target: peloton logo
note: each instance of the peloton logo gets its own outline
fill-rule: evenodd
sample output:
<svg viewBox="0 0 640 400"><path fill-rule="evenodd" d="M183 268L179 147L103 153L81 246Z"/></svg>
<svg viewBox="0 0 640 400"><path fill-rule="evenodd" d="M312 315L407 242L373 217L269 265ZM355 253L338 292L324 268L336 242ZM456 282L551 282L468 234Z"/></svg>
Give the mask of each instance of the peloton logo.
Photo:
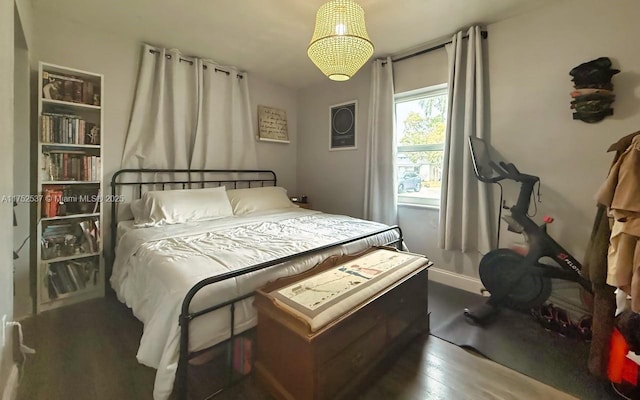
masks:
<svg viewBox="0 0 640 400"><path fill-rule="evenodd" d="M580 269L576 264L572 262L568 255L564 253L559 253L558 256L558 258L565 262L565 263L575 271L579 272L581 270Z"/></svg>

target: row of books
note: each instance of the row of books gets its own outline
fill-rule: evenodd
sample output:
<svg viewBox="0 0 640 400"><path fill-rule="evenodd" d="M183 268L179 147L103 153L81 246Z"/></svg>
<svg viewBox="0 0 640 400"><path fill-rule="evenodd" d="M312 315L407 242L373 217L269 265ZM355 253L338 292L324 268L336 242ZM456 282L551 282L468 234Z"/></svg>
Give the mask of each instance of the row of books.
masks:
<svg viewBox="0 0 640 400"><path fill-rule="evenodd" d="M82 220L79 225L83 233L85 238L86 250L87 253L94 253L99 251L100 243L100 238L99 219L92 219Z"/></svg>
<svg viewBox="0 0 640 400"><path fill-rule="evenodd" d="M91 287L97 286L97 280L99 267L95 259L88 259L86 260L71 260L63 262L58 262L50 264L47 273L49 298L54 299L63 294L73 292Z"/></svg>
<svg viewBox="0 0 640 400"><path fill-rule="evenodd" d="M53 189L43 189L42 213L42 217L49 218L64 215L67 213L64 211L62 206L63 202L63 190Z"/></svg>
<svg viewBox="0 0 640 400"><path fill-rule="evenodd" d="M52 113L43 113L41 117L41 139L43 143L78 144L100 144L99 127L95 124L73 115L58 114Z"/></svg>
<svg viewBox="0 0 640 400"><path fill-rule="evenodd" d="M95 181L100 180L101 170L101 158L98 156L87 155L83 152L65 151L51 151L44 154L44 180L49 181Z"/></svg>
<svg viewBox="0 0 640 400"><path fill-rule="evenodd" d="M47 218L77 214L96 213L99 211L100 203L99 188L96 186L72 186L50 185L44 187L42 195L42 217Z"/></svg>
<svg viewBox="0 0 640 400"><path fill-rule="evenodd" d="M58 100L100 106L100 89L94 81L82 79L78 77L45 71L43 71L42 94L44 99Z"/></svg>
<svg viewBox="0 0 640 400"><path fill-rule="evenodd" d="M88 218L77 221L65 220L43 225L43 230L41 238L42 254L42 259L46 260L61 257L65 257L86 254L92 254L99 251L100 245L99 222L97 218Z"/></svg>

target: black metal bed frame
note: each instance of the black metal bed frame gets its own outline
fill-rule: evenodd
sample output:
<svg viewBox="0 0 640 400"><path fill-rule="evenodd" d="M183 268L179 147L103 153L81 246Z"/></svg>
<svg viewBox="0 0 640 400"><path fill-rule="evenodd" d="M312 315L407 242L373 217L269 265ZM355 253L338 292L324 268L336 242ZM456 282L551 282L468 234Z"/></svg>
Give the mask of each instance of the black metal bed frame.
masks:
<svg viewBox="0 0 640 400"><path fill-rule="evenodd" d="M189 324L193 319L225 307L229 307L230 313L230 337L217 345L227 343L231 345L236 335L234 331L235 317L235 304L254 295L253 292L195 312L190 312L190 304L196 294L205 287L226 280L281 264L292 260L321 252L330 248L344 245L387 232L396 231L398 235L397 239L390 241L385 245L394 245L401 250L403 243L402 231L399 226L391 226L373 232L322 246L294 254L203 279L192 287L185 296L182 305L179 319L180 333L180 343L178 367L173 391L179 399L186 399L188 395L188 369L189 361L204 351L189 353ZM233 188L266 186L276 186L277 180L275 172L270 170L226 170L204 169L199 170L179 169L123 169L114 173L111 182L111 200L117 199L117 188L123 186L131 186L138 191L133 193L133 197L138 198L142 196L144 187L149 186L156 190L158 186L164 191L170 184L174 189L176 185L184 189L191 188L201 188L228 185ZM111 267L115 259L115 249L118 217L117 202L112 201L111 208L111 238L109 259ZM232 357L228 357L229 378L226 385L206 398L215 397L234 383L231 379L232 375L233 362ZM238 179L219 179L191 178L195 175L203 176L207 174L238 175ZM156 177L159 174L186 174L187 181L172 178L166 179ZM128 174L137 175L138 180L120 182L119 179ZM153 175L153 179L147 182L142 179L144 175ZM258 175L258 178L240 178L246 174Z"/></svg>

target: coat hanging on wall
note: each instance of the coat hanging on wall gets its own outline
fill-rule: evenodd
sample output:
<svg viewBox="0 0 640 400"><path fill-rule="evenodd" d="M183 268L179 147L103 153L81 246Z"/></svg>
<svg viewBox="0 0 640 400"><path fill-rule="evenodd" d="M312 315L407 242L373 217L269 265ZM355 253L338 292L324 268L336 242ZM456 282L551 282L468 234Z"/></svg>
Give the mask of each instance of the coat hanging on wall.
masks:
<svg viewBox="0 0 640 400"><path fill-rule="evenodd" d="M607 116L613 115L613 110L611 106L615 98L613 91L613 85L611 81L612 76L620 72L618 69L611 69L611 60L607 57L600 57L600 58L587 62L581 64L571 70L570 74L573 78L575 91L571 92L571 108L575 110L573 115L573 119L578 119L589 123L599 122Z"/></svg>

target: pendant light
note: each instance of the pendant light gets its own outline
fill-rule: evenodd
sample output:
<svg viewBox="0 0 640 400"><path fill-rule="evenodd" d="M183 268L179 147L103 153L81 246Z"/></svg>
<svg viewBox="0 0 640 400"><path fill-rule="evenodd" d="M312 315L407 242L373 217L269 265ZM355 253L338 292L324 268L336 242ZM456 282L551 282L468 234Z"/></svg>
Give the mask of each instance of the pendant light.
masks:
<svg viewBox="0 0 640 400"><path fill-rule="evenodd" d="M352 77L367 61L373 55L374 47L367 33L365 23L363 8L352 0L331 0L320 7L317 13L314 33L308 48L308 56L321 71L332 80L345 81Z"/></svg>

